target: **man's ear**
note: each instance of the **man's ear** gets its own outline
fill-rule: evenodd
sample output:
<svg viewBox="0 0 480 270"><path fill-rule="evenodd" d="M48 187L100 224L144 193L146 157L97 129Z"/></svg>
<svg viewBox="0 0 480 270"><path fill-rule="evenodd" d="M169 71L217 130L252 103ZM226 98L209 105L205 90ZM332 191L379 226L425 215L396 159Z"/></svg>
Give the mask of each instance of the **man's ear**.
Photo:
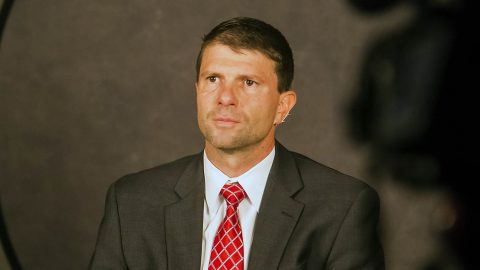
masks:
<svg viewBox="0 0 480 270"><path fill-rule="evenodd" d="M283 122L284 122L285 118L289 115L290 110L293 108L296 103L296 94L293 90L290 90L283 92L280 94L278 107L277 108L277 112L274 121L274 125L277 125Z"/></svg>

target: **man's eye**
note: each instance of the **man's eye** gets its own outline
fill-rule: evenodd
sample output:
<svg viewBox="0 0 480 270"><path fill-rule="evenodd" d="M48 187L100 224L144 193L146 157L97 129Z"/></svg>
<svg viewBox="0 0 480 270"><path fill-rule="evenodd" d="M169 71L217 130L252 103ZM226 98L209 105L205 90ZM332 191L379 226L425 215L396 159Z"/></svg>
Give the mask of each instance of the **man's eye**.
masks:
<svg viewBox="0 0 480 270"><path fill-rule="evenodd" d="M251 80L247 80L249 79L245 80L245 84L248 86L251 86L255 84L255 81Z"/></svg>
<svg viewBox="0 0 480 270"><path fill-rule="evenodd" d="M207 80L212 83L216 82L217 81L217 77L213 76L209 76L211 77L207 77Z"/></svg>

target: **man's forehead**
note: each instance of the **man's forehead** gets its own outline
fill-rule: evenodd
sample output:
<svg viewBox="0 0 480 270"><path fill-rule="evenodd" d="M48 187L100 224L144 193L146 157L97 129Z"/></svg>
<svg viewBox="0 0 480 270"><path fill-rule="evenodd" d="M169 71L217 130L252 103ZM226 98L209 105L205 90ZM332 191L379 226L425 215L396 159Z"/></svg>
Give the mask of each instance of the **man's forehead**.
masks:
<svg viewBox="0 0 480 270"><path fill-rule="evenodd" d="M218 44L213 44L206 47L202 59L202 67L206 63L211 61L215 62L218 61L222 62L218 64L228 64L228 62L244 62L253 66L261 64L270 66L275 69L275 62L271 59L264 53L258 50L254 49L235 48L227 45L216 43Z"/></svg>
<svg viewBox="0 0 480 270"><path fill-rule="evenodd" d="M204 50L203 54L205 54L205 51L214 47L219 48L221 48L232 51L238 54L258 54L274 62L274 60L266 53L260 49L247 47L238 46L222 43L217 41L209 44L204 48Z"/></svg>
<svg viewBox="0 0 480 270"><path fill-rule="evenodd" d="M203 58L201 67L202 73L207 70L230 69L238 69L247 68L253 71L256 70L266 72L275 72L275 64L272 60L256 50L245 50L235 51L224 45L212 47L207 49Z"/></svg>

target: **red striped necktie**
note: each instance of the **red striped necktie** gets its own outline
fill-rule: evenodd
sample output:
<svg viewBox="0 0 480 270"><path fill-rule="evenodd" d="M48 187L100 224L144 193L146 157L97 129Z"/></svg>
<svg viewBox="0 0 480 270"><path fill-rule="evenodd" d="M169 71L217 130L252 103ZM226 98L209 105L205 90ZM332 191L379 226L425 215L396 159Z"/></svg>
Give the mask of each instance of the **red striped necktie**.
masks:
<svg viewBox="0 0 480 270"><path fill-rule="evenodd" d="M245 197L247 195L240 184L225 184L220 192L227 202L227 208L225 217L219 227L213 243L208 270L244 270L244 253L242 232L237 211L238 206Z"/></svg>

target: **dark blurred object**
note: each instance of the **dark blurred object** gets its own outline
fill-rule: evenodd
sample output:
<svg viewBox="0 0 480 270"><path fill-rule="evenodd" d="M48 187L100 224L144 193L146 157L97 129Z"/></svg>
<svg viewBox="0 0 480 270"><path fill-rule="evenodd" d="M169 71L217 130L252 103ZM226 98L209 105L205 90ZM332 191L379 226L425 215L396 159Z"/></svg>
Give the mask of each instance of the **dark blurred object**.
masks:
<svg viewBox="0 0 480 270"><path fill-rule="evenodd" d="M21 269L20 264L18 260L10 240L4 219L1 204L0 205L0 238L4 253L10 265L11 269L16 270ZM13 5L14 0L4 0L0 12L0 46L2 41L3 31L7 21L8 16Z"/></svg>
<svg viewBox="0 0 480 270"><path fill-rule="evenodd" d="M4 0L0 11L0 45L1 43L2 38L3 34L3 31L5 27L8 17L9 14L14 2L14 0Z"/></svg>
<svg viewBox="0 0 480 270"><path fill-rule="evenodd" d="M21 267L14 250L9 237L8 234L7 228L4 220L3 215L1 204L0 205L0 238L3 248L3 250L12 270L19 270L22 268Z"/></svg>
<svg viewBox="0 0 480 270"><path fill-rule="evenodd" d="M477 32L476 1L420 0L416 1L410 0L410 4L415 5L417 11L413 20L401 30L382 37L373 44L365 60L358 96L351 105L349 113L349 125L352 136L359 143L368 144L372 152L372 171L378 173L387 173L397 180L416 188L429 189L442 188L450 191L456 212L456 221L444 234L464 269L473 269L476 233L477 226L474 196L474 186L480 166L480 135L478 127L479 106L476 97L478 86L479 43L476 38ZM376 12L381 8L385 9L396 1L383 1L349 0L353 5L366 12Z"/></svg>

